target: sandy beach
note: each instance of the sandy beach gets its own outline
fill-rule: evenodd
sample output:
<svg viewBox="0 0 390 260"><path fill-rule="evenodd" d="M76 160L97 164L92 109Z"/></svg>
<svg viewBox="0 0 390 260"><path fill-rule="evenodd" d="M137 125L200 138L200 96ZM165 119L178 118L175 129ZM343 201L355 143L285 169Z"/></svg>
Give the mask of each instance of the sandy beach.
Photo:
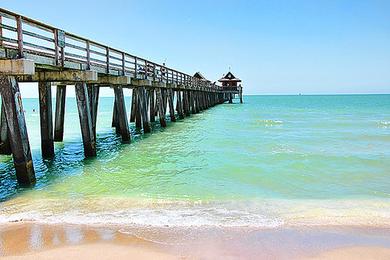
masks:
<svg viewBox="0 0 390 260"><path fill-rule="evenodd" d="M181 230L177 228L135 228L111 226L52 225L25 222L21 223L12 223L0 226L0 256L5 259L127 259L131 258L140 259L235 259L240 258L273 259L390 259L390 230L386 228L343 228L337 227L301 228L288 228L261 230L229 229L222 229L210 228Z"/></svg>

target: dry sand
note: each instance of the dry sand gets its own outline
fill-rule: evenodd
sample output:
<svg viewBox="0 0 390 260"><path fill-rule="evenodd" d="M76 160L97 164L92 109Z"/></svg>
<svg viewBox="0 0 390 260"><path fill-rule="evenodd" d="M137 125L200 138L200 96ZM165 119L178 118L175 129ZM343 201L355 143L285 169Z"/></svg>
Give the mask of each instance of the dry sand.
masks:
<svg viewBox="0 0 390 260"><path fill-rule="evenodd" d="M33 223L12 223L0 226L0 255L5 259L201 259L335 259L390 259L390 230L385 228L378 229L366 228L309 228L305 229L287 228L263 230L255 230L233 229L228 230L215 228L210 229L189 229L181 230L177 228L134 228L70 225L52 225Z"/></svg>
<svg viewBox="0 0 390 260"><path fill-rule="evenodd" d="M31 252L21 255L4 257L4 259L44 259L42 260L51 259L65 260L74 259L100 259L104 260L115 259L164 259L178 259L175 256L163 253L154 251L150 249L142 247L118 245L107 243L108 244L99 243L94 244L88 244L84 245L68 246L36 252Z"/></svg>
<svg viewBox="0 0 390 260"><path fill-rule="evenodd" d="M315 256L306 259L319 259L346 260L389 260L390 258L390 248L376 247L349 247L345 248L341 248L327 251Z"/></svg>

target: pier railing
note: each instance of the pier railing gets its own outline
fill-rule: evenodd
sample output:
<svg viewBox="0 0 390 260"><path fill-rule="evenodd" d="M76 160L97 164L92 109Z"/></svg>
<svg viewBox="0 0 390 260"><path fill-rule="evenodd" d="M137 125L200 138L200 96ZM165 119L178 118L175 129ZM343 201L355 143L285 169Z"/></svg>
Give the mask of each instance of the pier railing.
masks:
<svg viewBox="0 0 390 260"><path fill-rule="evenodd" d="M215 91L223 91L220 86L204 81L198 79L190 75L154 62L99 43L64 31L60 29L12 12L4 9L0 8L0 46L6 48L15 50L17 54L18 58L31 58L38 63L59 68L70 69L95 70L99 73L120 76L128 76L138 79L149 79L169 83L175 83L179 85L185 85L192 89L206 90L211 88Z"/></svg>
<svg viewBox="0 0 390 260"><path fill-rule="evenodd" d="M12 154L15 167L16 176L19 183L29 185L35 182L35 175L21 95L18 82L38 82L41 146L42 158L52 159L55 153L54 142L63 142L66 95L67 85L74 86L85 157L96 157L96 129L98 117L99 92L102 87L109 87L114 90L114 101L112 121L111 125L122 138L122 143L129 143L133 137L128 122L134 122L135 128L149 134L157 117L161 128L167 126L166 118L169 111L170 123L227 101L231 102L234 94L207 80L198 78L154 62L79 36L15 13L0 8L0 92L2 101L0 127L0 154ZM123 88L132 88L130 117L128 121ZM56 83L57 90L55 102L55 120L53 126L52 83Z"/></svg>

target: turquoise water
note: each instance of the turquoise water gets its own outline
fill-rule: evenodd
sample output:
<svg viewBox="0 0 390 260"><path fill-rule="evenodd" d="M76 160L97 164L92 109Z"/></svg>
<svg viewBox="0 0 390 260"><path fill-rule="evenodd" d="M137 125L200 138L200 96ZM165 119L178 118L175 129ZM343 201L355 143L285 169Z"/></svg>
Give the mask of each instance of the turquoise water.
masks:
<svg viewBox="0 0 390 260"><path fill-rule="evenodd" d="M47 222L96 223L107 223L135 225L180 225L265 226L327 224L390 225L390 95L336 95L332 96L245 96L245 104L224 104L171 124L164 130L156 125L153 134L141 135L133 130L135 140L129 145L122 144L111 127L113 98L100 98L98 121L98 158L85 160L83 154L77 110L74 98L67 98L64 143L56 144L56 157L52 160L42 160L40 154L39 123L38 103L38 99L23 99L38 184L32 189L19 189L14 176L11 156L0 156L0 198L3 202L0 209L0 221L10 221L25 219Z"/></svg>

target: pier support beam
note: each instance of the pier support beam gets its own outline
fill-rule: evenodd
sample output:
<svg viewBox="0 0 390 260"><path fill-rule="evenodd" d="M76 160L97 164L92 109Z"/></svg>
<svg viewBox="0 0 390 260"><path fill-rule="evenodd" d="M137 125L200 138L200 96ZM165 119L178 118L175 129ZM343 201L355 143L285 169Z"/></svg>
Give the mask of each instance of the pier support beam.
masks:
<svg viewBox="0 0 390 260"><path fill-rule="evenodd" d="M155 106L155 92L153 88L148 90L149 92L149 104L150 120L151 122L155 122L155 113L156 115Z"/></svg>
<svg viewBox="0 0 390 260"><path fill-rule="evenodd" d="M185 90L183 92L183 104L184 112L186 116L190 116L189 98L189 91Z"/></svg>
<svg viewBox="0 0 390 260"><path fill-rule="evenodd" d="M116 112L118 125L117 128L119 130L119 134L121 135L123 144L124 143L130 143L131 139L127 117L125 103L123 91L123 88L115 85L114 90L115 94Z"/></svg>
<svg viewBox="0 0 390 260"><path fill-rule="evenodd" d="M156 102L158 109L159 120L160 122L161 127L166 127L165 112L164 108L163 110L163 105L164 105L162 92L161 88L157 88L156 91Z"/></svg>
<svg viewBox="0 0 390 260"><path fill-rule="evenodd" d="M163 99L163 110L165 116L167 111L168 96L167 89L165 89L161 88L162 95Z"/></svg>
<svg viewBox="0 0 390 260"><path fill-rule="evenodd" d="M65 107L66 99L66 85L58 85L57 87L56 100L55 121L54 136L54 141L58 142L62 142L63 141L64 129Z"/></svg>
<svg viewBox="0 0 390 260"><path fill-rule="evenodd" d="M86 157L92 157L96 156L96 143L93 131L92 124L91 111L90 104L87 87L86 83L76 83L75 87L76 97L78 109L80 124L84 148L84 153Z"/></svg>
<svg viewBox="0 0 390 260"><path fill-rule="evenodd" d="M142 107L141 102L139 102L140 97L138 96L140 95L139 91L139 87L134 87L132 93L132 102L130 118L130 122L135 122L136 127L137 129L141 129L142 127L142 117L141 112Z"/></svg>
<svg viewBox="0 0 390 260"><path fill-rule="evenodd" d="M98 104L100 87L96 85L92 84L89 84L87 85L89 98L91 111L92 127L95 138L96 141L96 126L97 122Z"/></svg>
<svg viewBox="0 0 390 260"><path fill-rule="evenodd" d="M135 122L136 112L137 108L136 104L137 106L137 94L135 86L132 91L131 109L130 114L130 122Z"/></svg>
<svg viewBox="0 0 390 260"><path fill-rule="evenodd" d="M190 105L192 114L196 114L197 112L195 102L195 92L193 91L188 92L190 93L189 98L190 96L189 100L190 98Z"/></svg>
<svg viewBox="0 0 390 260"><path fill-rule="evenodd" d="M174 93L173 89L169 89L167 90L168 94L168 100L169 108L170 118L172 122L176 122L174 106Z"/></svg>
<svg viewBox="0 0 390 260"><path fill-rule="evenodd" d="M28 136L25 119L19 87L15 77L13 76L0 75L0 91L4 104L6 119L7 123L8 123L10 143L13 156L14 164L16 171L16 176L19 183L23 185L30 185L35 183L35 175Z"/></svg>
<svg viewBox="0 0 390 260"><path fill-rule="evenodd" d="M7 122L6 117L5 111L4 102L2 102L1 111L0 131L0 154L6 155L10 155L12 154L9 137L9 131Z"/></svg>
<svg viewBox="0 0 390 260"><path fill-rule="evenodd" d="M138 100L140 112L142 120L142 125L144 133L150 133L151 131L151 124L149 120L148 107L148 102L147 93L145 87L139 87L138 92Z"/></svg>
<svg viewBox="0 0 390 260"><path fill-rule="evenodd" d="M178 113L180 119L184 119L183 104L182 99L181 92L179 89L177 92L177 100L176 109Z"/></svg>
<svg viewBox="0 0 390 260"><path fill-rule="evenodd" d="M114 99L113 110L112 123L112 127L115 127L116 129L116 133L118 133L118 125L117 110L117 104L115 98Z"/></svg>
<svg viewBox="0 0 390 260"><path fill-rule="evenodd" d="M40 118L41 140L41 149L43 158L52 158L54 155L54 145L53 130L52 109L51 86L51 82L42 82L42 81L38 83L39 91L39 96Z"/></svg>

